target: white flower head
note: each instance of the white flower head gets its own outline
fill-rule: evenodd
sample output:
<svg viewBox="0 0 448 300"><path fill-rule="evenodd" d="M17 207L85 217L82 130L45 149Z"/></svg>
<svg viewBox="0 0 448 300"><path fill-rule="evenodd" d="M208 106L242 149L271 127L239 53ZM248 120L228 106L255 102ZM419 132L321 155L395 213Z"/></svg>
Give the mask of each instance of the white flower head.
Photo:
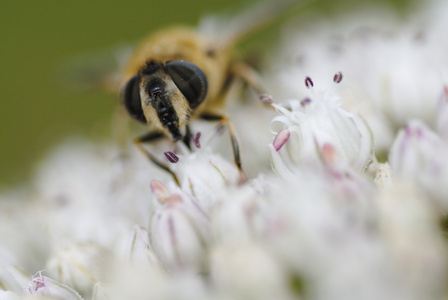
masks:
<svg viewBox="0 0 448 300"><path fill-rule="evenodd" d="M169 270L199 270L203 269L206 250L210 239L210 226L208 217L192 197L173 186L169 188L159 181L152 181L151 187L156 199L156 208L151 220L150 237L151 244L156 254L164 266Z"/></svg>
<svg viewBox="0 0 448 300"><path fill-rule="evenodd" d="M394 177L398 177L418 184L429 196L437 201L445 210L448 209L448 187L446 183L448 182L448 144L446 143L425 124L418 120L413 120L403 129L399 133L389 153L389 160Z"/></svg>
<svg viewBox="0 0 448 300"><path fill-rule="evenodd" d="M447 57L448 45L444 37L446 30L446 4L441 1L433 1L415 2L414 10L409 10L408 18L399 18L389 9L379 9L379 5L362 9L350 15L340 14L330 18L309 18L305 17L292 26L285 28L283 39L278 53L272 61L273 78L268 81L273 83L274 95L286 97L304 93L293 79L299 76L310 75L316 80L335 70L341 70L351 85L342 86L340 94L346 99L344 106L355 108L366 119L374 134L378 152L387 150L392 143L396 129L403 126L412 119L417 118L421 119L431 126L435 126L433 115L440 89L448 83L448 61Z"/></svg>
<svg viewBox="0 0 448 300"><path fill-rule="evenodd" d="M307 76L305 83L312 91L312 96L300 101L291 99L287 105L271 104L281 115L276 117L272 120L273 132L276 136L270 150L273 157L273 168L278 171L281 167L276 164L279 158L275 152L279 152L287 168L291 169L300 165L318 162L324 165L341 165L350 166L361 171L365 170L373 158L373 139L368 126L360 116L355 113L351 113L340 107L341 98L333 94L331 89L321 92L314 91L312 79ZM339 83L343 75L339 73L334 76L334 82Z"/></svg>

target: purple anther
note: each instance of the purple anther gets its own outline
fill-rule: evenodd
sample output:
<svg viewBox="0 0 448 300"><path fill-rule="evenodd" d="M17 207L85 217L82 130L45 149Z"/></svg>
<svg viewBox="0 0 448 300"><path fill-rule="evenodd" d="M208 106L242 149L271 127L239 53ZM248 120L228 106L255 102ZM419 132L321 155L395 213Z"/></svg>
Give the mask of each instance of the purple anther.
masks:
<svg viewBox="0 0 448 300"><path fill-rule="evenodd" d="M47 287L46 286L44 280L40 278L38 278L35 282L35 292L39 290L41 288Z"/></svg>
<svg viewBox="0 0 448 300"><path fill-rule="evenodd" d="M307 88L313 87L314 85L314 84L311 78L307 76L305 79L305 84Z"/></svg>
<svg viewBox="0 0 448 300"><path fill-rule="evenodd" d="M170 151L165 151L167 152L164 152L165 157L172 163L177 163L179 161L179 157L174 153Z"/></svg>
<svg viewBox="0 0 448 300"><path fill-rule="evenodd" d="M342 81L343 77L343 76L341 72L339 72L335 74L333 80L334 82L338 84L339 83Z"/></svg>
<svg viewBox="0 0 448 300"><path fill-rule="evenodd" d="M306 107L305 106L310 104L312 101L310 98L306 98L302 100L301 99L300 103L302 107Z"/></svg>
<svg viewBox="0 0 448 300"><path fill-rule="evenodd" d="M201 133L200 132L196 133L196 134L193 140L194 144L198 149L201 148L200 141Z"/></svg>
<svg viewBox="0 0 448 300"><path fill-rule="evenodd" d="M277 134L273 142L273 145L276 151L279 151L285 143L286 143L290 136L290 134L289 130L285 129L283 129Z"/></svg>
<svg viewBox="0 0 448 300"><path fill-rule="evenodd" d="M274 102L272 96L267 94L261 94L259 97L259 98L262 102L267 104L270 105Z"/></svg>

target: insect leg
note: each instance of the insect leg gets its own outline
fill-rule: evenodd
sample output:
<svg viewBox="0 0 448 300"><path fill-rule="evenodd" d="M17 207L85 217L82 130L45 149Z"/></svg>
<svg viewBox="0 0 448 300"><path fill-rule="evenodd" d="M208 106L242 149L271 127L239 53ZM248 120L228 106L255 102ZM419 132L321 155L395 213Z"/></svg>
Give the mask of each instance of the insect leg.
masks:
<svg viewBox="0 0 448 300"><path fill-rule="evenodd" d="M176 183L176 184L180 186L180 183L178 179L176 174L165 164L162 162L153 154L142 145L144 143L150 143L159 140L159 139L164 137L165 136L161 133L155 132L157 133L149 133L142 136L134 140L134 143L139 150L149 159L155 164L162 169L169 173L173 178Z"/></svg>
<svg viewBox="0 0 448 300"><path fill-rule="evenodd" d="M191 130L189 125L186 125L186 133L182 140L184 144L188 147L189 150L191 150L191 141L192 135Z"/></svg>
<svg viewBox="0 0 448 300"><path fill-rule="evenodd" d="M247 176L243 170L240 155L239 145L234 131L230 121L228 117L223 115L216 114L210 113L204 113L199 117L202 119L208 121L215 121L224 123L228 129L232 145L233 152L235 165L236 165L239 170L242 177L241 180L243 182L247 181Z"/></svg>
<svg viewBox="0 0 448 300"><path fill-rule="evenodd" d="M274 109L269 101L270 95L266 94L266 90L263 87L263 80L259 75L257 71L247 64L245 63L239 63L233 66L233 72L234 76L239 78L258 93L261 101L265 106L271 109Z"/></svg>
<svg viewBox="0 0 448 300"><path fill-rule="evenodd" d="M235 77L242 79L245 83L253 89L259 94L262 94L266 92L263 87L262 80L257 71L247 64L245 63L238 63L233 66L232 71Z"/></svg>

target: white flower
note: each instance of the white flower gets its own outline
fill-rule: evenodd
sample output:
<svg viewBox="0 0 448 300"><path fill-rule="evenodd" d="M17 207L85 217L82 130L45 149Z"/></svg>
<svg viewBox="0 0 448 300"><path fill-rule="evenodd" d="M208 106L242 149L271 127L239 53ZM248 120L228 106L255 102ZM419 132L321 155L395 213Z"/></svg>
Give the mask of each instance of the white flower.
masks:
<svg viewBox="0 0 448 300"><path fill-rule="evenodd" d="M318 161L325 165L336 165L351 166L358 170L365 170L373 158L373 138L369 128L362 118L356 114L347 112L340 107L341 99L328 90L322 93L312 91L312 96L301 101L295 100L289 101L287 105L280 105L273 103L272 105L281 115L272 120L273 133L277 135L270 149L272 156L276 156L275 152L281 151L281 155L288 169ZM313 84L311 79L307 77L304 83L311 88ZM276 163L277 158L273 158L273 165L275 170L280 170ZM329 153L326 149L333 149ZM277 123L281 124L276 129ZM335 76L342 76L340 73Z"/></svg>
<svg viewBox="0 0 448 300"><path fill-rule="evenodd" d="M90 295L96 282L101 281L105 281L107 277L107 266L109 266L112 260L111 253L100 245L92 241L88 242L69 242L56 246L46 263L46 270L50 277L76 290L85 296Z"/></svg>
<svg viewBox="0 0 448 300"><path fill-rule="evenodd" d="M172 150L164 152L165 157L162 162L167 163L170 170L174 173L183 192L187 193L192 196L204 211L208 212L209 208L218 200L220 193L229 187L247 179L245 174L241 174L234 162L229 162L220 155L213 153L210 146L212 142L226 128L221 123L210 132L210 128L199 126L203 131L199 130L193 135L191 149L189 149L181 142L171 145ZM231 149L227 138L225 138L226 146Z"/></svg>
<svg viewBox="0 0 448 300"><path fill-rule="evenodd" d="M212 208L210 216L213 235L215 243L245 243L260 240L266 232L268 226L270 213L270 203L267 202L266 196L256 191L252 186L245 185L238 187L234 187L220 194L220 201Z"/></svg>
<svg viewBox="0 0 448 300"><path fill-rule="evenodd" d="M221 193L230 186L237 184L241 176L235 164L227 161L220 156L212 153L210 148L205 148L179 157L179 161L171 167L180 180L182 190L187 193L193 196L200 206L206 211L217 201Z"/></svg>
<svg viewBox="0 0 448 300"><path fill-rule="evenodd" d="M147 230L139 226L135 225L133 229L133 233L127 250L126 257L126 262L127 262L133 265L145 266L150 268L159 267L160 263L152 248L152 247L149 241L149 234Z"/></svg>
<svg viewBox="0 0 448 300"><path fill-rule="evenodd" d="M205 262L206 249L210 239L210 231L209 218L199 206L192 197L173 187L169 189L162 183L154 180L151 184L151 188L156 198L156 208L151 221L150 236L150 240L155 252L164 266L169 270L203 270Z"/></svg>
<svg viewBox="0 0 448 300"><path fill-rule="evenodd" d="M24 290L26 294L36 296L48 296L49 298L69 300L83 300L83 298L74 290L69 287L54 280L48 277L37 274L33 278L29 285L28 289Z"/></svg>
<svg viewBox="0 0 448 300"><path fill-rule="evenodd" d="M446 210L448 209L448 187L446 183L448 182L448 145L421 121L414 120L408 124L405 128L400 131L389 153L389 160L394 177L398 177L416 183L433 199Z"/></svg>

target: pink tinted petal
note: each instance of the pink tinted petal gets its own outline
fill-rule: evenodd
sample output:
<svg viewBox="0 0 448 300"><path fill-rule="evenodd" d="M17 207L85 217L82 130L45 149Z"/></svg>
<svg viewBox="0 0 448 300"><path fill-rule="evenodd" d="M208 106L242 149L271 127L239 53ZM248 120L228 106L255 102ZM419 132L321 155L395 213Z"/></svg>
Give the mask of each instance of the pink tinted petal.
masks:
<svg viewBox="0 0 448 300"><path fill-rule="evenodd" d="M273 145L276 151L279 151L289 138L290 136L290 131L286 129L283 129L277 134L273 142Z"/></svg>
<svg viewBox="0 0 448 300"><path fill-rule="evenodd" d="M151 182L150 185L151 190L155 196L161 204L165 203L170 196L170 193L167 188L161 181L155 180Z"/></svg>
<svg viewBox="0 0 448 300"><path fill-rule="evenodd" d="M335 163L336 159L336 150L333 146L333 145L327 143L323 145L322 150L322 154L323 160L327 165L331 165Z"/></svg>

